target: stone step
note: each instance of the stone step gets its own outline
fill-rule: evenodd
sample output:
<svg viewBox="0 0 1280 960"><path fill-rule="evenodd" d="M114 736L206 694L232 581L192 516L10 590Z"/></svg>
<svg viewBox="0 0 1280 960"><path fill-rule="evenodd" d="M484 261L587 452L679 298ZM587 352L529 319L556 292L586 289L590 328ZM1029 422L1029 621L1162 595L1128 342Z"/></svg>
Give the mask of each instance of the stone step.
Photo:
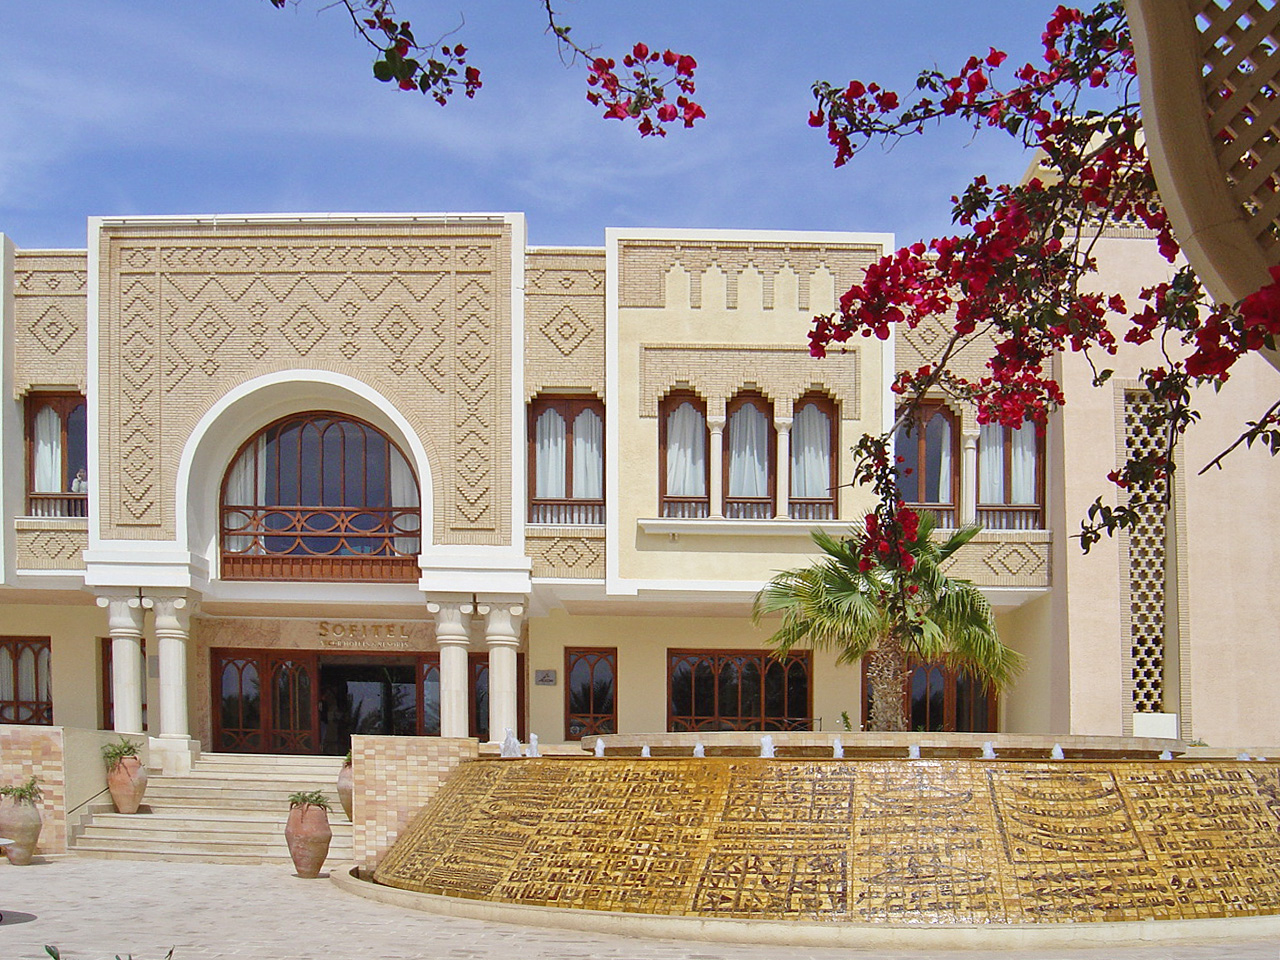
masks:
<svg viewBox="0 0 1280 960"><path fill-rule="evenodd" d="M144 798L144 802L177 798L208 799L215 802L220 798L236 798L282 802L287 809L289 796L294 793L318 790L333 804L337 802L336 787L313 784L305 785L260 783L240 786L232 784L213 782L194 782L189 780L180 782L165 782L149 783Z"/></svg>
<svg viewBox="0 0 1280 960"><path fill-rule="evenodd" d="M126 859L175 860L185 859L219 863L261 863L268 862L289 863L291 858L282 837L278 844L180 843L164 840L150 842L143 840L131 841L126 844L116 841L90 841L77 844L74 852L79 856ZM348 863L353 859L350 849L332 845L326 861L330 865Z"/></svg>
<svg viewBox="0 0 1280 960"><path fill-rule="evenodd" d="M242 839L283 836L286 822L285 818L256 820L116 815L94 817L92 823L85 827L82 836L86 838L130 837L144 834L154 837L168 836L174 839ZM352 823L344 821L331 821L330 825L335 843L341 840L349 843L352 835Z"/></svg>

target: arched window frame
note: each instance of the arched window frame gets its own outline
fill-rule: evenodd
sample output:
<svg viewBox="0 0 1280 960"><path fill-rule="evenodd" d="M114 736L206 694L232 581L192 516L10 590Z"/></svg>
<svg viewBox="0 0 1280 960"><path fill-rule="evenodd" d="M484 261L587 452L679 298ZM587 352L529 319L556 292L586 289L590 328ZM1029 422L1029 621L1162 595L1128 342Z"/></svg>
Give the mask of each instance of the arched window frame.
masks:
<svg viewBox="0 0 1280 960"><path fill-rule="evenodd" d="M937 516L940 527L953 528L958 525L958 507L960 466L959 417L943 403L926 401L918 406L909 421L900 425L895 438L895 451L900 456L907 455L907 465L899 464L898 488L909 507L931 511ZM949 464L939 479L947 481L949 497L945 500L929 498L926 487L927 471L919 468L931 456L927 441L927 427L935 416L942 416L949 438ZM911 475L905 475L905 466L915 463ZM914 444L914 457L908 449L903 444Z"/></svg>
<svg viewBox="0 0 1280 960"><path fill-rule="evenodd" d="M1019 432L1028 430L1034 437L1034 476L1032 481L1033 503L1013 503L1014 433L1009 427L997 424L984 425L980 431L978 443L977 520L987 529L1043 529L1045 496L1045 439L1043 434L1037 434L1035 424L1027 422L1022 425ZM984 490L985 440L989 445L990 439L998 430L1002 479L998 496L991 494L989 489Z"/></svg>
<svg viewBox="0 0 1280 960"><path fill-rule="evenodd" d="M422 536L419 485L413 466L398 445L378 427L357 417L331 411L313 411L285 416L263 427L246 440L231 459L219 489L221 577L226 580L367 581L414 582L420 575L418 564ZM356 503L348 490L352 482L368 496L370 481L367 439L363 445L365 470L354 470L344 461L336 480L342 492L340 504L273 503L269 500L302 499L304 476L312 483L314 476L302 462L302 444L294 452L296 477L281 476L283 459L277 452L275 476L270 476L268 444L297 422L302 433L312 424L324 423L320 436L343 423L383 440L385 504ZM237 466L255 447L252 483L255 503L228 502L228 491ZM394 456L403 461L404 503L396 503ZM323 476L328 465L323 460L329 441L322 440L322 465L313 469ZM296 482L298 494L290 499L281 492ZM345 453L347 438L345 427L336 442Z"/></svg>
<svg viewBox="0 0 1280 960"><path fill-rule="evenodd" d="M602 525L605 521L603 490L604 486L605 453L604 440L605 413L604 402L594 395L572 396L539 395L530 402L528 410L528 479L527 483L529 504L528 522L532 524L585 525ZM548 411L554 411L562 417L565 426L564 459L562 466L564 472L565 494L563 498L539 497L536 480L538 467L537 426L539 419ZM575 433L579 417L586 410L599 417L601 426L600 449L601 497L583 497L574 487L575 463Z"/></svg>
<svg viewBox="0 0 1280 960"><path fill-rule="evenodd" d="M836 402L827 394L814 391L804 395L793 404L793 418L790 439L790 454L792 461L789 471L789 516L793 519L809 521L837 519L839 478L837 457L839 420ZM795 458L799 449L795 423L801 412L809 405L813 405L827 417L829 431L828 440L828 480L826 496L799 497L795 494L796 484Z"/></svg>
<svg viewBox="0 0 1280 960"><path fill-rule="evenodd" d="M999 696L997 689L984 687L967 672L941 661L927 662L908 657L901 696L909 730L955 732L996 733L999 727ZM871 715L873 693L867 673L867 660L862 661L861 680L864 723ZM935 690L941 702L917 702L913 695L924 680L924 692L927 696L932 679L938 681ZM938 708L936 716L933 710L935 704Z"/></svg>
<svg viewBox="0 0 1280 960"><path fill-rule="evenodd" d="M708 517L710 512L710 438L707 423L707 405L705 400L691 390L672 390L660 402L659 417L659 485L660 513L663 518L700 519ZM668 455L668 428L670 416L686 401L701 415L703 427L703 496L673 496L667 491Z"/></svg>
<svg viewBox="0 0 1280 960"><path fill-rule="evenodd" d="M727 519L772 519L775 514L777 474L776 451L777 446L773 404L758 390L743 390L736 394L726 406L725 436L722 463L722 489L724 493L723 513ZM743 420L738 418L741 411L750 404L762 414L766 425L765 456L765 494L761 496L734 496L731 492L731 475L736 432L742 428Z"/></svg>

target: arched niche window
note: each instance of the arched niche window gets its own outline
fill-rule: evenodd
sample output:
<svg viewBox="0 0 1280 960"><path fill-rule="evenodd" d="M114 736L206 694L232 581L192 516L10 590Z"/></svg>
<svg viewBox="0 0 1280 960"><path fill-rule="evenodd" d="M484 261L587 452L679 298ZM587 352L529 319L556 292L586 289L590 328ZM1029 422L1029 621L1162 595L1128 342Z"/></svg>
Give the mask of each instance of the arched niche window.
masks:
<svg viewBox="0 0 1280 960"><path fill-rule="evenodd" d="M690 391L673 391L664 398L660 407L660 487L661 513L663 517L688 519L705 518L709 515L709 493L708 436L705 401Z"/></svg>
<svg viewBox="0 0 1280 960"><path fill-rule="evenodd" d="M953 527L957 526L958 446L957 418L942 404L921 404L911 418L899 427L895 440L896 455L902 460L898 464L898 487L905 501L911 506L929 510L937 515L940 527Z"/></svg>
<svg viewBox="0 0 1280 960"><path fill-rule="evenodd" d="M604 408L602 400L593 397L537 397L530 404L529 455L530 523L573 525L595 525L604 523Z"/></svg>
<svg viewBox="0 0 1280 960"><path fill-rule="evenodd" d="M416 581L421 522L417 479L403 454L381 431L366 422L336 413L314 412L287 417L264 428L240 449L223 479L221 505L221 550L223 579Z"/></svg>
<svg viewBox="0 0 1280 960"><path fill-rule="evenodd" d="M724 462L725 517L732 519L768 519L774 516L774 497L776 473L776 445L774 432L772 404L757 391L741 392L728 403L726 410L726 454Z"/></svg>
<svg viewBox="0 0 1280 960"><path fill-rule="evenodd" d="M29 394L26 403L26 432L28 457L27 512L29 516L87 517L88 468L87 449L87 411L85 398L77 393L50 393Z"/></svg>
<svg viewBox="0 0 1280 960"><path fill-rule="evenodd" d="M826 395L814 393L803 397L793 405L793 419L790 437L790 485L789 516L801 520L836 520L836 491L838 484L835 457L837 420L834 402Z"/></svg>
<svg viewBox="0 0 1280 960"><path fill-rule="evenodd" d="M1037 435L1035 424L1025 423L1015 430L996 423L981 425L978 443L978 496L977 519L987 529L1042 529L1044 525L1043 512L1043 437Z"/></svg>

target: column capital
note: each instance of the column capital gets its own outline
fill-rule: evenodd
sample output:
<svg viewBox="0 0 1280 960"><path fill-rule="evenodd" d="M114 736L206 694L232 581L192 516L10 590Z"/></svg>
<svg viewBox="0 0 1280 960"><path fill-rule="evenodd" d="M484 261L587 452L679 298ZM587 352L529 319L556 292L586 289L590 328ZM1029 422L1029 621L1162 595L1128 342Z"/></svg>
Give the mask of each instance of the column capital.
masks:
<svg viewBox="0 0 1280 960"><path fill-rule="evenodd" d="M723 431L726 425L727 419L724 415L718 416L707 416L707 423L709 430L713 433L719 433Z"/></svg>
<svg viewBox="0 0 1280 960"><path fill-rule="evenodd" d="M780 432L789 432L793 425L794 417L779 417L775 416L774 421L775 429Z"/></svg>
<svg viewBox="0 0 1280 960"><path fill-rule="evenodd" d="M109 634L114 638L141 638L145 611L141 599L137 594L132 595L105 595L96 597L96 605L107 610Z"/></svg>

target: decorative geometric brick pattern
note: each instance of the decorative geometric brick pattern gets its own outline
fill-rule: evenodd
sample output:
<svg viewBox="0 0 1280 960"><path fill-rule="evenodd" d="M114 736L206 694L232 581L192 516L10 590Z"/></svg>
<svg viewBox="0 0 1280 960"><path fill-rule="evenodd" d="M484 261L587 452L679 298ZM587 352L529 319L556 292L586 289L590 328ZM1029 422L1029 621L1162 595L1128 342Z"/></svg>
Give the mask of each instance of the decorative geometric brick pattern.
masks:
<svg viewBox="0 0 1280 960"><path fill-rule="evenodd" d="M964 550L957 552L944 568L949 575L969 580L980 586L998 587L1046 587L1050 585L1052 535L1050 531L1007 531L985 530L977 535Z"/></svg>
<svg viewBox="0 0 1280 960"><path fill-rule="evenodd" d="M359 735L352 738L353 786L353 841L355 862L363 870L372 870L395 841L411 818L438 793L442 785L459 765L477 759L478 747L476 740L429 737L392 737Z"/></svg>
<svg viewBox="0 0 1280 960"><path fill-rule="evenodd" d="M1129 567L1128 582L1130 617L1130 654L1132 658L1133 708L1134 712L1159 712L1164 710L1163 684L1165 652L1166 526L1167 510L1163 502L1166 486L1164 479L1155 483L1152 492L1157 501L1140 504L1137 508L1137 522L1128 532ZM1161 452L1162 441L1142 421L1142 417L1153 410L1154 405L1149 393L1126 390L1124 401L1125 450L1132 457Z"/></svg>
<svg viewBox="0 0 1280 960"><path fill-rule="evenodd" d="M33 775L37 777L42 799L41 806L43 825L36 850L37 854L61 854L67 852L67 813L63 734L62 727L11 725L0 725L0 785L15 785L23 782Z"/></svg>
<svg viewBox="0 0 1280 960"><path fill-rule="evenodd" d="M401 835L374 873L380 883L427 893L542 906L699 917L902 924L1009 924L1218 918L1280 913L1280 820L1275 809L1277 784L1272 765L1221 762L897 760L716 759L557 758L479 761L460 767Z"/></svg>
<svg viewBox="0 0 1280 960"><path fill-rule="evenodd" d="M529 251L526 257L525 290L525 393L527 399L544 392L558 392L567 389L604 397L604 345L605 259L603 250L542 249Z"/></svg>
<svg viewBox="0 0 1280 960"><path fill-rule="evenodd" d="M17 568L21 570L84 570L83 550L87 549L88 536L85 521L80 521L78 530L65 527L54 529L18 529L15 534Z"/></svg>
<svg viewBox="0 0 1280 960"><path fill-rule="evenodd" d="M604 563L605 539L599 529L560 528L550 532L545 526L526 531L526 549L533 562L532 575L536 577L603 579L605 575Z"/></svg>
<svg viewBox="0 0 1280 960"><path fill-rule="evenodd" d="M17 252L15 256L14 294L15 326L23 335L16 338L14 363L15 393L20 396L33 387L57 386L85 390L87 346L86 300L87 260L85 251Z"/></svg>
<svg viewBox="0 0 1280 960"><path fill-rule="evenodd" d="M217 399L254 376L301 368L338 372L368 383L407 417L430 455L435 503L435 543L498 544L509 542L509 492L501 480L512 468L509 438L511 241L509 225L494 219L462 224L335 221L313 223L229 222L214 224L106 225L102 232L103 457L114 484L103 504L104 534L162 539L174 535L173 476L191 429Z"/></svg>

